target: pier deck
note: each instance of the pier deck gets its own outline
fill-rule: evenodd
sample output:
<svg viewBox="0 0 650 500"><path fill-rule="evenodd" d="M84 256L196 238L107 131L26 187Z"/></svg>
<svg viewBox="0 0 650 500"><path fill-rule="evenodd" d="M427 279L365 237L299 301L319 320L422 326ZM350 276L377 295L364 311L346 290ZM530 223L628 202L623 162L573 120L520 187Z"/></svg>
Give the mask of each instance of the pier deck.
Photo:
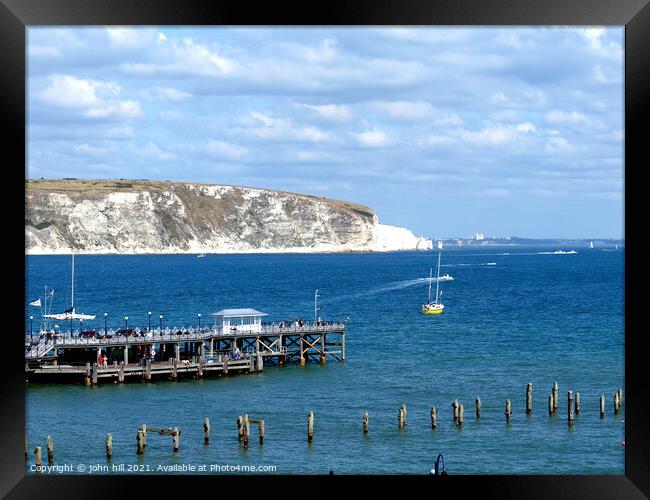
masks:
<svg viewBox="0 0 650 500"><path fill-rule="evenodd" d="M51 334L39 335L35 342L26 336L25 365L26 378L30 381L83 382L89 385L105 382L122 382L129 380L177 379L183 377L197 378L212 374L247 373L263 371L264 364L283 365L296 362L302 365L314 360L326 365L328 358L345 362L345 343L346 325L342 322L321 322L287 326L275 324L262 326L255 331L222 330L215 328L194 329L190 328L172 329L132 330L126 335L107 330L103 333L56 335ZM96 360L105 354L109 365L104 368Z"/></svg>

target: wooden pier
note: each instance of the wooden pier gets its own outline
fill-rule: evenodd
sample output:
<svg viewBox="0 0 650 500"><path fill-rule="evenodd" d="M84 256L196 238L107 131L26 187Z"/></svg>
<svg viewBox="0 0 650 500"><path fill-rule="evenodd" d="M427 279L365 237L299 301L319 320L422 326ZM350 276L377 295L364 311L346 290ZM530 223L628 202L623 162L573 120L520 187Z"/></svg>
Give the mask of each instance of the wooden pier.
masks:
<svg viewBox="0 0 650 500"><path fill-rule="evenodd" d="M34 342L26 342L25 361L25 374L28 381L76 382L91 385L107 382L116 383L131 381L176 380L183 378L200 378L211 375L262 372L265 365L305 364L311 362L326 364L328 360L345 361L345 345L346 325L342 322L319 322L310 323L276 324L262 324L256 329L219 328L147 329L118 333L109 330L102 335L97 333L65 336L49 334L42 335Z"/></svg>

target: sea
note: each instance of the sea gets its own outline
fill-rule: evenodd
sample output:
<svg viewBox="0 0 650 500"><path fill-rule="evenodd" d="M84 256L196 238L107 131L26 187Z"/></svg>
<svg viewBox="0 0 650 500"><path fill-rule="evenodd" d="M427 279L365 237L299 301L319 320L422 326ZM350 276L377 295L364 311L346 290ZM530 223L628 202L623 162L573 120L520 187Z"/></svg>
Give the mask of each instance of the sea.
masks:
<svg viewBox="0 0 650 500"><path fill-rule="evenodd" d="M429 271L437 265L437 250L387 253L194 255L76 255L75 304L77 312L98 315L91 326L102 331L105 312L109 328L122 328L126 315L130 326L147 327L149 310L156 328L162 313L165 326L197 326L211 321L210 314L221 309L251 307L268 314L266 321L313 320L315 290L319 295L317 315L324 320L346 320L346 362L279 367L266 365L264 372L171 382L82 385L26 383L26 428L31 449L53 437L56 464L68 464L74 474L429 474L440 454L449 475L500 474L624 474L624 252L620 249L515 246L445 247L440 272L455 279L439 282L445 310L441 316L422 315L419 308L427 300ZM53 312L64 311L70 304L71 257L63 256L26 256L26 329L38 327L40 308L28 304L43 295L45 285L55 290ZM173 454L171 437L149 433L144 455L136 455L136 431L143 423L150 427L180 427L180 450ZM244 450L237 438L236 418L243 414L266 421L265 443L258 444L256 426L252 426L250 447ZM567 391L581 394L581 408L573 426L567 424ZM548 415L548 396L556 380L560 386L558 415ZM455 399L464 405L464 426L455 427L451 404ZM315 413L314 442L307 444L307 414ZM103 440L107 432L113 436L113 459L107 462ZM202 423L207 416L212 424L210 445L204 445ZM623 388L623 406L616 416L613 410L613 395ZM533 386L533 412L526 415L526 384ZM398 429L398 410L403 403L407 406L406 428ZM437 427L432 430L430 416L432 405L438 408ZM605 418L599 416L599 395L606 396ZM362 433L363 412L369 414L369 433ZM512 416L505 422L505 400L511 400ZM35 475L32 455L26 463L26 473ZM481 400L480 419L474 414L476 396Z"/></svg>

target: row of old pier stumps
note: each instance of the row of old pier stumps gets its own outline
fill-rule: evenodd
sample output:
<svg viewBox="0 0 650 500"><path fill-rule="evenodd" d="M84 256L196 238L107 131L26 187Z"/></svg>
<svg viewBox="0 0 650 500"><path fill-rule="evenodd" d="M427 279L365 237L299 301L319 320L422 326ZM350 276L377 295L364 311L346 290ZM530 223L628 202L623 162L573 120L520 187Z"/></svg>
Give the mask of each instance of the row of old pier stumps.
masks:
<svg viewBox="0 0 650 500"><path fill-rule="evenodd" d="M147 434L151 432L171 436L173 452L179 452L181 431L178 427L160 428L151 428L143 424L136 432L136 453L140 455L144 454L147 440ZM258 425L259 444L264 444L265 434L265 421L261 419L251 418L246 414L237 418L237 436L243 447L248 449L251 430L251 425ZM579 414L581 400L579 392L567 391L567 416L569 426L573 426L575 415ZM554 382L552 391L548 396L548 411L550 416L558 414L558 383ZM455 399L451 404L453 410L454 424L458 427L462 427L464 422L464 405ZM310 444L314 439L315 420L315 413L311 410L307 416L307 440ZM406 425L407 410L406 404L402 404L398 411L398 428L403 429ZM54 443L52 437L48 435L46 442L48 464L52 464L54 460ZM526 415L532 414L532 383L528 383L526 389ZM613 397L615 416L619 413L622 400L622 389L618 388ZM109 432L105 437L106 457L111 460L113 452L112 436ZM210 420L206 417L203 422L204 438L204 444L208 445L210 441ZM35 465L39 468L42 464L42 449L39 445L34 448ZM364 433L369 433L369 415L367 411L362 415L362 428ZM434 430L437 426L438 409L434 406L431 410L431 426ZM505 402L505 418L508 423L512 415L511 402L508 398ZM599 403L600 418L604 418L605 412L605 395L601 394ZM481 406L481 399L476 396L475 405L476 418L480 418ZM28 458L28 440L26 435L25 440L25 458Z"/></svg>

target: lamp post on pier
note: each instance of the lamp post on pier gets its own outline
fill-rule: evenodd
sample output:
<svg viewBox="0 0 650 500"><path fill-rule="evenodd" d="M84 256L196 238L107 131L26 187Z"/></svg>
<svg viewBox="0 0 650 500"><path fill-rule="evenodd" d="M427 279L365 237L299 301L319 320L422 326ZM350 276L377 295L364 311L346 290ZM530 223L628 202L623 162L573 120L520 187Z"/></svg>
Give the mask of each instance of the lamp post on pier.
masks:
<svg viewBox="0 0 650 500"><path fill-rule="evenodd" d="M318 315L318 309L319 311L318 304L318 300L319 296L318 289L316 289L314 296L314 322L317 323Z"/></svg>
<svg viewBox="0 0 650 500"><path fill-rule="evenodd" d="M83 318L80 318L80 331L79 336L81 339L83 332Z"/></svg>
<svg viewBox="0 0 650 500"><path fill-rule="evenodd" d="M163 317L162 313L159 317L160 323L160 334L162 337L162 329L163 321Z"/></svg>
<svg viewBox="0 0 650 500"><path fill-rule="evenodd" d="M30 315L30 345L34 344L33 343L33 316Z"/></svg>
<svg viewBox="0 0 650 500"><path fill-rule="evenodd" d="M201 313L198 313L198 317L199 333L201 330Z"/></svg>
<svg viewBox="0 0 650 500"><path fill-rule="evenodd" d="M128 316L126 316L124 317L125 323L125 329L128 330Z"/></svg>
<svg viewBox="0 0 650 500"><path fill-rule="evenodd" d="M150 310L148 313L148 331L151 331L151 316L152 312Z"/></svg>
<svg viewBox="0 0 650 500"><path fill-rule="evenodd" d="M107 313L104 313L104 325L105 335L107 335Z"/></svg>

